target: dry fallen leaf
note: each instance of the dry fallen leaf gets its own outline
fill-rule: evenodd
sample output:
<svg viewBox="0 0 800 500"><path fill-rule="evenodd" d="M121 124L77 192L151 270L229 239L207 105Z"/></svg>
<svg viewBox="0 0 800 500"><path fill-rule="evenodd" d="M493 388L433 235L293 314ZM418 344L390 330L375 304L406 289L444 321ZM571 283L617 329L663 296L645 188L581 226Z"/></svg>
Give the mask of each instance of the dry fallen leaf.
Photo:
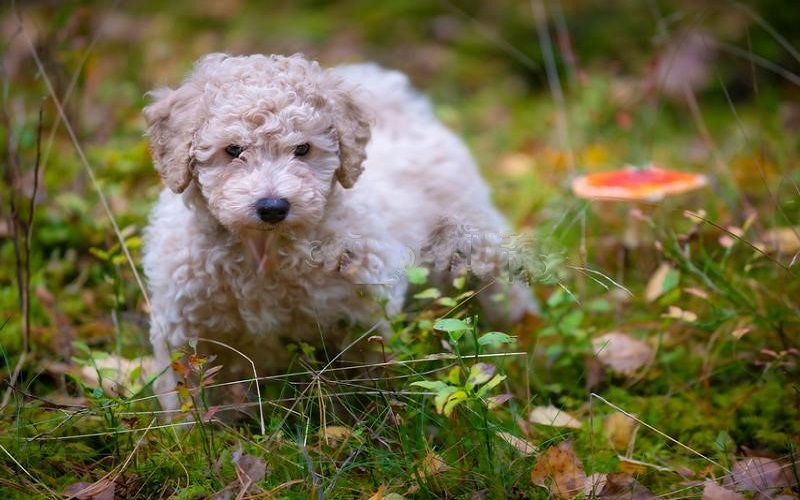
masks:
<svg viewBox="0 0 800 500"><path fill-rule="evenodd" d="M601 473L593 473L587 477L584 487L584 497L593 499L598 498L600 494L607 482L607 474Z"/></svg>
<svg viewBox="0 0 800 500"><path fill-rule="evenodd" d="M667 313L661 315L661 317L675 319L684 321L688 323L692 323L697 320L697 316L694 312L682 309L676 306L669 306Z"/></svg>
<svg viewBox="0 0 800 500"><path fill-rule="evenodd" d="M757 243L763 246L766 251L772 253L776 253L784 255L789 255L800 252L800 227L781 227L767 230L762 233Z"/></svg>
<svg viewBox="0 0 800 500"><path fill-rule="evenodd" d="M587 481L585 489L587 499L588 498L615 500L654 500L659 498L648 489L634 479L631 475L624 473L610 473L608 474L593 474Z"/></svg>
<svg viewBox="0 0 800 500"><path fill-rule="evenodd" d="M577 429L582 428L582 423L569 414L560 409L553 406L544 406L534 408L529 415L529 421L532 423L554 427L563 427Z"/></svg>
<svg viewBox="0 0 800 500"><path fill-rule="evenodd" d="M729 490L718 485L713 480L705 480L702 496L702 500L744 500L744 496L740 493Z"/></svg>
<svg viewBox="0 0 800 500"><path fill-rule="evenodd" d="M434 476L449 470L451 467L447 465L443 458L432 450L429 450L423 461L420 471L420 475L428 477Z"/></svg>
<svg viewBox="0 0 800 500"><path fill-rule="evenodd" d="M238 481L241 486L241 493L254 493L258 492L257 483L261 482L266 476L266 463L263 459L237 451L234 452L231 460L235 466Z"/></svg>
<svg viewBox="0 0 800 500"><path fill-rule="evenodd" d="M533 156L529 154L520 152L515 152L501 157L497 167L500 172L510 177L519 177L534 170L535 160Z"/></svg>
<svg viewBox="0 0 800 500"><path fill-rule="evenodd" d="M691 287L685 287L687 288L683 288L683 292L693 295L702 299L707 299L709 298L709 294L705 290L697 288Z"/></svg>
<svg viewBox="0 0 800 500"><path fill-rule="evenodd" d="M388 493L385 492L386 489L386 485L381 485L376 493L367 500L405 500L405 497L397 493L390 492Z"/></svg>
<svg viewBox="0 0 800 500"><path fill-rule="evenodd" d="M610 332L592 340L594 351L600 362L607 366L613 371L625 375L632 375L640 368L645 365L652 355L652 348L646 343L621 332Z"/></svg>
<svg viewBox="0 0 800 500"><path fill-rule="evenodd" d="M551 497L562 499L572 498L584 490L587 479L581 460L576 456L571 441L565 441L551 447L540 455L531 473L531 480L534 485L548 488Z"/></svg>
<svg viewBox="0 0 800 500"><path fill-rule="evenodd" d="M116 484L114 482L104 478L92 483L81 482L72 484L65 489L63 495L80 500L114 500Z"/></svg>
<svg viewBox="0 0 800 500"><path fill-rule="evenodd" d="M638 429L638 423L632 418L621 412L616 412L609 415L604 419L603 426L603 430L604 434L613 448L619 452L625 452L632 448L634 441L636 432Z"/></svg>
<svg viewBox="0 0 800 500"><path fill-rule="evenodd" d="M81 366L81 379L89 386L98 386L102 375L102 388L110 394L123 396L130 395L139 386L143 385L151 375L158 373L155 360L151 357L144 357L134 360L123 358L112 354L107 356L93 360L93 365ZM131 376L137 373L136 377Z"/></svg>
<svg viewBox="0 0 800 500"><path fill-rule="evenodd" d="M652 302L658 298L671 288L674 288L675 284L668 284L666 281L673 269L668 263L662 263L651 277L647 284L645 291L645 298L647 302Z"/></svg>
<svg viewBox="0 0 800 500"><path fill-rule="evenodd" d="M319 434L328 444L330 440L339 441L344 441L351 437L353 433L352 429L348 427L344 426L325 426L319 430Z"/></svg>
<svg viewBox="0 0 800 500"><path fill-rule="evenodd" d="M763 457L751 457L738 461L733 465L731 475L726 477L726 486L732 481L735 491L749 491L766 492L775 489L790 486L796 483L785 468L777 461Z"/></svg>
<svg viewBox="0 0 800 500"><path fill-rule="evenodd" d="M619 468L621 472L633 475L640 475L652 470L663 472L673 472L671 469L653 464L636 460L622 456L618 456L619 462Z"/></svg>
<svg viewBox="0 0 800 500"><path fill-rule="evenodd" d="M517 437L509 433L503 432L497 432L498 437L499 437L516 449L522 454L526 456L534 455L538 452L538 448L528 441Z"/></svg>
<svg viewBox="0 0 800 500"><path fill-rule="evenodd" d="M737 339L739 339L751 331L751 327L741 327L743 328L738 328L732 331L731 335Z"/></svg>

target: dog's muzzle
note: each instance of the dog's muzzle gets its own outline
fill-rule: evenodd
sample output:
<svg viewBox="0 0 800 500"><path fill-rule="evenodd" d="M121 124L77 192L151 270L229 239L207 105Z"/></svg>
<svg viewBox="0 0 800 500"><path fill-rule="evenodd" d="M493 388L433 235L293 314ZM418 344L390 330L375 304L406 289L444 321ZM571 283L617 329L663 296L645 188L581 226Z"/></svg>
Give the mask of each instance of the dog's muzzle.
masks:
<svg viewBox="0 0 800 500"><path fill-rule="evenodd" d="M290 203L288 199L284 198L261 198L255 204L255 210L258 216L262 221L274 224L283 221L288 215L290 208Z"/></svg>

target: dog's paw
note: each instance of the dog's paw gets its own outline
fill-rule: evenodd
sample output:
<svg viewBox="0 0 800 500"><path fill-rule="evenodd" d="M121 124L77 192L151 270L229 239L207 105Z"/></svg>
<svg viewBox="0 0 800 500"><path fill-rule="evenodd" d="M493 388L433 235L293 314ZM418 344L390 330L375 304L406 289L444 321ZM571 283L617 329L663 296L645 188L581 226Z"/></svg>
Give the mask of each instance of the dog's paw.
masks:
<svg viewBox="0 0 800 500"><path fill-rule="evenodd" d="M503 237L498 233L482 231L462 225L448 224L443 224L432 233L426 245L422 250L422 263L434 272L445 273L456 276L465 274L476 277L482 280L495 278L506 269L508 260L507 250L503 244Z"/></svg>

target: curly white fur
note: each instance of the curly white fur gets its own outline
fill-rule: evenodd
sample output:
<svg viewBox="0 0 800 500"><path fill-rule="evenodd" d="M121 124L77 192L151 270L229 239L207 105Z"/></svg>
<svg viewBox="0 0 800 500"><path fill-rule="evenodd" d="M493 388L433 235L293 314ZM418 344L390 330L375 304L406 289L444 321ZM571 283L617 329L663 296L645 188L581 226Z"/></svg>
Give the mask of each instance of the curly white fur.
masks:
<svg viewBox="0 0 800 500"><path fill-rule="evenodd" d="M343 66L326 70L300 56L232 56L212 54L201 59L179 88L153 90L153 103L144 108L155 166L167 186L153 210L146 234L144 265L151 293L151 339L158 364L166 369L155 385L164 409L176 410L175 374L169 369L171 353L204 337L227 343L254 358L262 371L274 371L286 366L289 357L282 345L288 339L337 346L355 326L369 327L386 312L393 314L401 310L407 286L402 270L420 262L447 276L457 260L467 258L472 271L487 281L502 270L500 239L509 227L490 201L489 192L463 142L436 119L427 100L411 88L405 75L370 64ZM519 285L510 286L508 308L492 305L494 316L515 319L534 306L528 291ZM273 223L262 220L254 206L264 198L287 200L289 207L285 219ZM229 357L227 369L233 376L242 365ZM243 149L237 158L225 150L233 144ZM300 144L309 144L308 154L295 154ZM465 239L459 228L468 228L474 234Z"/></svg>

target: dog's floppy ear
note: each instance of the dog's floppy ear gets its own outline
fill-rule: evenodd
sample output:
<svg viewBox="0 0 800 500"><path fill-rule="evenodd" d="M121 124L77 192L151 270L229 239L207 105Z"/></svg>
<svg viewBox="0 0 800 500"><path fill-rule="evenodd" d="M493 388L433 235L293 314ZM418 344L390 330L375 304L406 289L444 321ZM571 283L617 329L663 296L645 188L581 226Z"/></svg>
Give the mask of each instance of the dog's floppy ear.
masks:
<svg viewBox="0 0 800 500"><path fill-rule="evenodd" d="M147 134L150 139L150 147L156 169L168 187L175 193L181 193L186 189L192 178L193 159L190 151L193 136L201 124L200 114L201 102L200 92L193 86L185 84L177 89L164 88L156 89L148 94L154 101L142 110L148 126Z"/></svg>
<svg viewBox="0 0 800 500"><path fill-rule="evenodd" d="M340 166L336 172L336 178L345 189L353 186L363 170L362 164L366 158L365 148L370 138L370 130L368 118L365 113L350 93L345 91L336 96L334 103L334 126L338 135L340 162Z"/></svg>

